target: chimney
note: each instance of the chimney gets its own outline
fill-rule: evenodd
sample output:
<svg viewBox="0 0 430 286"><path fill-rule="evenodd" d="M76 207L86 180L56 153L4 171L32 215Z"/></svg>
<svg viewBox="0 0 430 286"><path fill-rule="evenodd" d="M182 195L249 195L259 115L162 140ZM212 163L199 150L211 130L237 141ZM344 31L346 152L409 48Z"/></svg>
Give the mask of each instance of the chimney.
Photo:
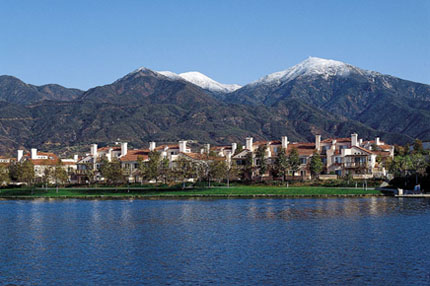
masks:
<svg viewBox="0 0 430 286"><path fill-rule="evenodd" d="M185 151L187 151L186 149L187 141L179 141L179 152L184 153L188 153Z"/></svg>
<svg viewBox="0 0 430 286"><path fill-rule="evenodd" d="M363 141L363 139L361 137L359 140L359 145L362 145Z"/></svg>
<svg viewBox="0 0 430 286"><path fill-rule="evenodd" d="M232 152L228 151L226 153L226 157L228 165L230 165L231 164Z"/></svg>
<svg viewBox="0 0 430 286"><path fill-rule="evenodd" d="M205 151L208 155L210 152L210 144L206 144L205 147Z"/></svg>
<svg viewBox="0 0 430 286"><path fill-rule="evenodd" d="M17 155L17 161L20 162L23 157L24 150L18 150Z"/></svg>
<svg viewBox="0 0 430 286"><path fill-rule="evenodd" d="M286 136L282 136L281 139L281 147L286 150L288 147L288 142L289 144L288 140L288 137Z"/></svg>
<svg viewBox="0 0 430 286"><path fill-rule="evenodd" d="M351 146L358 146L358 135L357 133L353 133L352 135L351 133Z"/></svg>
<svg viewBox="0 0 430 286"><path fill-rule="evenodd" d="M379 136L378 138L377 136L375 140L377 146L380 145L381 145L380 140Z"/></svg>
<svg viewBox="0 0 430 286"><path fill-rule="evenodd" d="M232 146L232 152L230 153L234 154L235 154L235 153L237 149L237 143L232 143L231 148Z"/></svg>
<svg viewBox="0 0 430 286"><path fill-rule="evenodd" d="M333 139L335 140L332 140L331 148L333 151L336 150L336 146L337 140Z"/></svg>
<svg viewBox="0 0 430 286"><path fill-rule="evenodd" d="M320 151L321 147L321 135L315 135L315 147L317 151Z"/></svg>
<svg viewBox="0 0 430 286"><path fill-rule="evenodd" d="M126 155L128 151L127 148L128 143L126 142L122 142L121 145L121 157Z"/></svg>
<svg viewBox="0 0 430 286"><path fill-rule="evenodd" d="M76 153L74 156L74 162L78 162L79 158L79 157Z"/></svg>
<svg viewBox="0 0 430 286"><path fill-rule="evenodd" d="M31 159L37 159L37 149L36 148L32 148L31 151Z"/></svg>
<svg viewBox="0 0 430 286"><path fill-rule="evenodd" d="M113 148L109 148L108 151L107 155L106 155L108 162L111 162L112 160L112 154Z"/></svg>
<svg viewBox="0 0 430 286"><path fill-rule="evenodd" d="M97 157L97 152L98 148L97 144L92 144L91 147L91 154L94 158Z"/></svg>
<svg viewBox="0 0 430 286"><path fill-rule="evenodd" d="M247 137L246 140L246 149L250 150L252 153L253 149L253 138L251 137Z"/></svg>
<svg viewBox="0 0 430 286"><path fill-rule="evenodd" d="M156 142L153 141L149 143L149 149L151 152L155 150L156 146Z"/></svg>

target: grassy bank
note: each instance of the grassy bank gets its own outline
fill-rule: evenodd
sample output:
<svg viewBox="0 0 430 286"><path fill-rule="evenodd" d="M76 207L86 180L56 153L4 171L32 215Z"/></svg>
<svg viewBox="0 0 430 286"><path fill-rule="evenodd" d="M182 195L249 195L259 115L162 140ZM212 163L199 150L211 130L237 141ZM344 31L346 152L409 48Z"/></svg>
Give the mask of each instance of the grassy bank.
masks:
<svg viewBox="0 0 430 286"><path fill-rule="evenodd" d="M119 198L138 197L142 198L161 197L241 197L277 196L281 197L296 196L347 196L380 195L381 193L375 190L368 190L349 188L338 188L316 187L290 187L258 186L235 186L228 188L224 187L183 189L171 188L156 188L152 187L138 188L62 188L57 191L55 188L47 189L4 189L0 191L0 198L91 198L106 197Z"/></svg>

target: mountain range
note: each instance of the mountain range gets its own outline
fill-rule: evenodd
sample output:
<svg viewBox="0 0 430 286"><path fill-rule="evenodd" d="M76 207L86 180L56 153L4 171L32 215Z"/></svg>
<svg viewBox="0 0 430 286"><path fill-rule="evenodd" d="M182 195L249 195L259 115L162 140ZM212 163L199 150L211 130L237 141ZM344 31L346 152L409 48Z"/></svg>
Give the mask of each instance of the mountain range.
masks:
<svg viewBox="0 0 430 286"><path fill-rule="evenodd" d="M358 68L342 62L311 57L287 70L274 73L243 86L222 84L198 72L176 73L165 71L158 72L145 68L140 68L109 84L84 91L51 84L42 86L29 85L12 76L0 76L0 153L14 153L17 148L36 148L54 150L61 153L87 149L90 143L106 144L123 139L136 147L146 146L148 141L171 142L181 139L187 139L202 143L223 144L235 141L241 143L247 135L260 139L277 139L284 135L289 136L290 141L312 141L316 133L326 137L345 137L356 131L362 138L372 138L379 136L389 143L403 144L417 138L430 140L430 86Z"/></svg>

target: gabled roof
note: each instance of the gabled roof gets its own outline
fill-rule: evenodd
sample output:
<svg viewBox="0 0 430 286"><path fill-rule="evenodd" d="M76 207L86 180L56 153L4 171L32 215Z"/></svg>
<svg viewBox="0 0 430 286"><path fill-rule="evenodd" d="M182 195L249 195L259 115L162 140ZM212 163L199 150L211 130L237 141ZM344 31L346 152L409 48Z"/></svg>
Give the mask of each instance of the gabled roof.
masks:
<svg viewBox="0 0 430 286"><path fill-rule="evenodd" d="M140 159L144 160L148 160L149 156L148 156L150 152L149 149L137 149L133 150L129 150L125 156L120 157L119 161L120 160L122 162L132 162L137 161Z"/></svg>
<svg viewBox="0 0 430 286"><path fill-rule="evenodd" d="M309 156L313 154L316 149L315 148L315 143L289 143L286 151L288 155L294 147L295 148L296 148L298 152L299 155L305 156Z"/></svg>
<svg viewBox="0 0 430 286"><path fill-rule="evenodd" d="M321 143L330 143L334 140L336 140L337 143L346 143L351 142L351 138L327 138L323 140L322 139Z"/></svg>
<svg viewBox="0 0 430 286"><path fill-rule="evenodd" d="M359 146L352 146L351 149L354 148L356 148L360 150L369 154L373 154L373 153L372 151Z"/></svg>
<svg viewBox="0 0 430 286"><path fill-rule="evenodd" d="M56 166L58 163L58 159L54 160L50 159L28 159L34 164L32 165L45 166Z"/></svg>
<svg viewBox="0 0 430 286"><path fill-rule="evenodd" d="M211 156L206 155L208 154L194 153L180 153L180 155L183 155L190 158L194 160L205 161L225 161L226 159L225 157Z"/></svg>
<svg viewBox="0 0 430 286"><path fill-rule="evenodd" d="M97 152L98 151L109 151L109 149L112 149L112 151L121 151L121 147L119 146L115 146L111 147L107 146L107 147L98 148Z"/></svg>
<svg viewBox="0 0 430 286"><path fill-rule="evenodd" d="M230 145L226 145L224 146L214 146L209 149L212 150L219 150L228 149L232 149L232 146Z"/></svg>
<svg viewBox="0 0 430 286"><path fill-rule="evenodd" d="M177 144L174 144L170 145L161 145L156 147L155 150L164 150L165 148L172 149L179 149L179 145Z"/></svg>

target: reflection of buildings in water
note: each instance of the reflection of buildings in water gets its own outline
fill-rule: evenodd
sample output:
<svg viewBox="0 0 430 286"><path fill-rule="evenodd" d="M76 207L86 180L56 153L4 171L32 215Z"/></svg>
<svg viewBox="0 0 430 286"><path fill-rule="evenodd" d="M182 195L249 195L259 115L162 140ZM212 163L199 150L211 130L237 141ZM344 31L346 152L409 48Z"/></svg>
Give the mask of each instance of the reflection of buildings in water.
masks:
<svg viewBox="0 0 430 286"><path fill-rule="evenodd" d="M249 206L247 208L247 216L248 218L257 219L258 214L258 210L256 200L249 200Z"/></svg>
<svg viewBox="0 0 430 286"><path fill-rule="evenodd" d="M395 211L396 209L396 199L385 197L371 197L369 198L352 198L330 199L317 199L314 201L309 201L303 205L298 205L295 207L289 207L278 212L277 216L285 220L300 219L319 219L340 217L353 218L357 218L370 215L374 216L385 215Z"/></svg>
<svg viewBox="0 0 430 286"><path fill-rule="evenodd" d="M134 201L133 199L128 199L130 200L126 200L122 201L121 206L121 215L120 217L121 223L128 223L132 219L131 214L131 207Z"/></svg>

